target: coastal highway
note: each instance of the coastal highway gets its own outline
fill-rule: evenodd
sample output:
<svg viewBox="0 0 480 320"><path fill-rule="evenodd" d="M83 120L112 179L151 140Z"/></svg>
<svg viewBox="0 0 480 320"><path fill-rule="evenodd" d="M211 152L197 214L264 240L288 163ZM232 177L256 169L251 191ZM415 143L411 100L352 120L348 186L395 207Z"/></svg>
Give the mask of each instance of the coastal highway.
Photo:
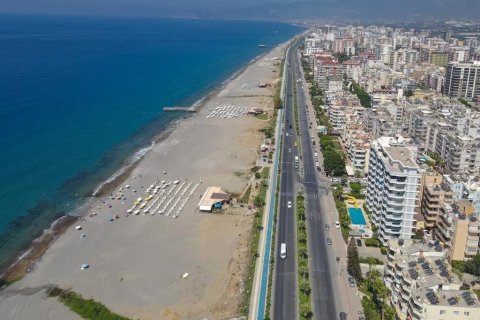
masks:
<svg viewBox="0 0 480 320"><path fill-rule="evenodd" d="M336 304L334 285L340 285L336 282L332 283L334 279L337 280L337 271L335 268L334 255L330 252L333 246L328 246L326 241L327 235L325 229L326 220L328 209L325 201L328 196L328 184L325 179L320 177L317 168L315 167L311 137L314 136L314 141L317 141L315 130L310 131L306 105L305 92L303 87L305 83L302 76L300 59L297 50L294 53L294 66L295 78L303 80L295 83L296 86L299 123L299 134L301 142L303 169L303 180L304 192L306 200L308 229L309 264L312 290L312 301L314 318L318 320L323 320L338 319L337 305ZM333 225L330 232L338 232ZM312 127L315 129L314 122Z"/></svg>
<svg viewBox="0 0 480 320"><path fill-rule="evenodd" d="M298 43L294 43L288 50L286 54L285 97L284 102L285 114L281 165L280 188L278 200L279 205L278 209L276 237L276 244L275 269L273 278L272 311L272 315L271 319L280 320L288 320L297 319L298 310L296 258L295 192L294 185L297 171L294 167L294 158L297 153L297 148L295 148L295 142L297 138L295 131L293 108L293 77L292 73L294 70L292 66L295 59L295 54ZM286 243L287 251L287 258L282 260L279 256L280 248L281 243ZM288 208L288 201L292 201L292 208Z"/></svg>

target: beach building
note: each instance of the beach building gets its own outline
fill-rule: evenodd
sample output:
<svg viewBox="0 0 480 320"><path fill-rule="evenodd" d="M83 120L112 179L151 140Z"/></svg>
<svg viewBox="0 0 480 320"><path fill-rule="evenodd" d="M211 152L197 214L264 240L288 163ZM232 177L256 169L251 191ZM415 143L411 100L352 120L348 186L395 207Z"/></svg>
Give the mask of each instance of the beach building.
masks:
<svg viewBox="0 0 480 320"><path fill-rule="evenodd" d="M395 308L400 319L416 319L420 320L429 319L443 320L450 319L480 319L480 304L474 293L469 290L462 289L462 282L455 274L451 272L451 268L445 260L445 253L442 247L432 241L428 243L409 240L389 239L388 247L387 263L385 269L385 283L391 292L391 303Z"/></svg>
<svg viewBox="0 0 480 320"><path fill-rule="evenodd" d="M232 197L228 193L222 190L221 187L208 187L201 199L198 206L200 211L205 212L211 212L215 209L221 209L224 204L230 203Z"/></svg>
<svg viewBox="0 0 480 320"><path fill-rule="evenodd" d="M415 162L415 156L411 149L405 146L403 137L399 135L395 137L382 137L376 140L372 143L368 167L368 182L366 204L367 208L372 212L372 221L378 228L379 238L385 246L389 238L393 238L410 239L413 234L415 223L414 215L417 206L418 190L420 175L418 166Z"/></svg>

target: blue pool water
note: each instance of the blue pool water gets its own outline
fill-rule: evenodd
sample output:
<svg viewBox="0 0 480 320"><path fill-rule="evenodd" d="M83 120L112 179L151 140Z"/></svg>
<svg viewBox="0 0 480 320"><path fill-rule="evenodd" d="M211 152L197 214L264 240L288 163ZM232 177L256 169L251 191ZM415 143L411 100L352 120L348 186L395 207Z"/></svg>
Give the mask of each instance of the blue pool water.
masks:
<svg viewBox="0 0 480 320"><path fill-rule="evenodd" d="M246 63L267 50L257 47L261 43L271 47L286 41L304 29L286 24L249 21L179 20L165 19L87 17L55 17L2 15L0 22L0 186L0 267L16 255L56 219L82 204L97 186L125 164L133 154L147 145L163 130L181 115L162 112L162 107L172 105L190 105L220 84Z"/></svg>
<svg viewBox="0 0 480 320"><path fill-rule="evenodd" d="M360 208L348 208L348 212L351 219L351 223L354 225L366 225L366 221Z"/></svg>

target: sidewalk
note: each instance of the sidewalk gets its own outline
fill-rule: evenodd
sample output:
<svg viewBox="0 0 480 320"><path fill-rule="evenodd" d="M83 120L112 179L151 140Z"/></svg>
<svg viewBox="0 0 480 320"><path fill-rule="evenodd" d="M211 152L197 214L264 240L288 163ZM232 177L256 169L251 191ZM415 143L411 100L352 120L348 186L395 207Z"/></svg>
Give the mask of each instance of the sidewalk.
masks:
<svg viewBox="0 0 480 320"><path fill-rule="evenodd" d="M276 204L276 193L277 185L278 167L281 150L282 135L281 122L283 118L283 109L279 109L277 118L275 146L274 158L274 162L270 168L269 190L268 190L264 212L263 224L264 228L260 238L260 245L259 260L256 266L255 271L248 319L264 319L265 315L265 309L268 290L268 283L270 268L270 261L272 245L273 227L273 220Z"/></svg>

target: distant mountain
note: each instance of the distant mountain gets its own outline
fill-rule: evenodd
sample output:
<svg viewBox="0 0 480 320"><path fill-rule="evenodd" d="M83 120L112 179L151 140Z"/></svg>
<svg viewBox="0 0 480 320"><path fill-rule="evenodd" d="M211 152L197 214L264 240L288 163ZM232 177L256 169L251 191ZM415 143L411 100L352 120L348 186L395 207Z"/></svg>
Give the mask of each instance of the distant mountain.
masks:
<svg viewBox="0 0 480 320"><path fill-rule="evenodd" d="M327 0L293 1L287 1L252 4L238 4L234 9L224 6L217 8L211 7L203 12L204 15L207 11L209 17L283 20L302 19L326 19L334 21L379 21L404 20L451 19L458 18L479 19L480 5L480 0ZM198 10L201 16L202 10Z"/></svg>

